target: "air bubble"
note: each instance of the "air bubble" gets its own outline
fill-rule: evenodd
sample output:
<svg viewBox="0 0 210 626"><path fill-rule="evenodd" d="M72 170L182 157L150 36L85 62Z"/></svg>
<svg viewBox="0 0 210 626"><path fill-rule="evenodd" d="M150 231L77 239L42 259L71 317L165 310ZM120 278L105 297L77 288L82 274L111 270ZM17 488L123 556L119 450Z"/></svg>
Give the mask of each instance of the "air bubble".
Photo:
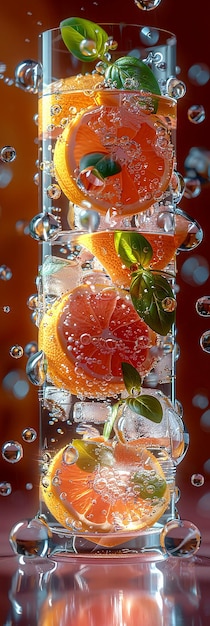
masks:
<svg viewBox="0 0 210 626"><path fill-rule="evenodd" d="M197 124L202 123L205 119L205 110L203 106L201 105L192 105L188 110L188 117L189 121L195 124Z"/></svg>
<svg viewBox="0 0 210 626"><path fill-rule="evenodd" d="M200 546L201 539L201 535L199 529L192 523L186 520L178 520L169 521L165 526L160 536L160 541L161 545L169 556L176 557L187 558L192 556L196 553Z"/></svg>
<svg viewBox="0 0 210 626"><path fill-rule="evenodd" d="M170 297L166 297L163 301L162 299L162 309L166 312L171 312L175 311L177 304L175 299Z"/></svg>
<svg viewBox="0 0 210 626"><path fill-rule="evenodd" d="M10 495L12 491L12 487L10 483L6 481L1 481L0 484L0 496L1 496L5 497Z"/></svg>
<svg viewBox="0 0 210 626"><path fill-rule="evenodd" d="M93 40L83 39L80 44L80 51L83 55L87 57L97 54L96 46L96 42Z"/></svg>
<svg viewBox="0 0 210 626"><path fill-rule="evenodd" d="M30 356L26 366L26 373L31 383L38 386L38 385L42 385L45 381L47 370L47 360L45 355L43 351L41 350Z"/></svg>
<svg viewBox="0 0 210 626"><path fill-rule="evenodd" d="M0 154L0 158L3 162L8 163L9 163L13 162L16 158L16 151L14 147L10 146L3 146L5 147L1 148Z"/></svg>
<svg viewBox="0 0 210 626"><path fill-rule="evenodd" d="M161 212L157 215L157 225L158 227L163 229L165 231L163 232L169 233L174 231L175 221L173 212L167 211L166 210Z"/></svg>
<svg viewBox="0 0 210 626"><path fill-rule="evenodd" d="M187 234L184 240L180 246L179 245L179 250L184 251L191 251L196 248L202 242L203 238L203 231L199 223L182 210L176 207L175 215L179 217L186 219L186 230ZM200 261L202 257L193 257L199 259ZM179 224L179 219L177 219L177 224Z"/></svg>
<svg viewBox="0 0 210 626"><path fill-rule="evenodd" d="M4 264L0 266L0 279L6 281L10 280L12 276L12 271L9 267Z"/></svg>
<svg viewBox="0 0 210 626"><path fill-rule="evenodd" d="M203 317L209 317L210 315L210 296L203 296L197 300L195 307L198 314Z"/></svg>
<svg viewBox="0 0 210 626"><path fill-rule="evenodd" d="M47 524L37 518L30 521L26 520L16 523L11 530L10 534L9 539L10 544L15 554L18 554L30 557L44 557L48 555L49 551L49 540L52 535L50 530Z"/></svg>
<svg viewBox="0 0 210 626"><path fill-rule="evenodd" d="M81 210L78 214L78 221L80 225L80 227L89 232L93 232L97 230L99 226L100 222L100 217L97 211L91 210Z"/></svg>
<svg viewBox="0 0 210 626"><path fill-rule="evenodd" d="M191 83L195 85L204 85L209 81L210 75L210 71L209 67L205 64L203 63L199 63L201 64L195 64L191 66L188 72L188 77Z"/></svg>
<svg viewBox="0 0 210 626"><path fill-rule="evenodd" d="M11 347L9 352L11 357L18 359L22 357L24 352L22 346L18 345L20 344L16 344Z"/></svg>
<svg viewBox="0 0 210 626"><path fill-rule="evenodd" d="M33 93L37 93L39 84L42 78L42 67L40 63L36 61L31 59L26 59L28 60L24 60L17 65L15 69L15 85L20 88L29 92Z"/></svg>
<svg viewBox="0 0 210 626"><path fill-rule="evenodd" d="M203 333L200 339L200 345L203 351L207 353L210 353L210 330L208 330Z"/></svg>
<svg viewBox="0 0 210 626"><path fill-rule="evenodd" d="M35 429L30 427L26 428L22 431L22 437L25 442L30 443L35 441L37 437L37 433Z"/></svg>
<svg viewBox="0 0 210 626"><path fill-rule="evenodd" d="M186 91L186 87L184 83L185 82L180 81L176 78L174 77L170 77L167 82L166 85L166 90L169 96L175 99L179 99L183 97L185 95Z"/></svg>
<svg viewBox="0 0 210 626"><path fill-rule="evenodd" d="M161 0L134 0L135 3L138 8L143 10L148 11L153 10L158 7L161 2Z"/></svg>
<svg viewBox="0 0 210 626"><path fill-rule="evenodd" d="M2 447L2 456L4 460L8 462L13 464L18 462L22 459L23 455L23 450L22 446L19 442L11 440L4 443Z"/></svg>
<svg viewBox="0 0 210 626"><path fill-rule="evenodd" d="M46 213L41 213L35 216L31 221L29 225L29 230L30 234L35 240L42 241L47 241L55 237L61 229L60 223L56 217L47 211Z"/></svg>
<svg viewBox="0 0 210 626"><path fill-rule="evenodd" d="M189 199L192 199L197 197L201 192L201 183L199 179L195 177L188 177L184 178L185 187L184 192L184 196Z"/></svg>
<svg viewBox="0 0 210 626"><path fill-rule="evenodd" d="M47 196L52 199L56 200L60 198L61 194L61 190L58 184L52 184L47 187Z"/></svg>
<svg viewBox="0 0 210 626"><path fill-rule="evenodd" d="M68 445L65 449L62 456L62 460L66 465L70 465L76 463L76 462L79 457L78 451L76 449L73 445Z"/></svg>
<svg viewBox="0 0 210 626"><path fill-rule="evenodd" d="M191 484L196 487L200 487L203 486L204 482L204 476L202 474L198 473L191 475Z"/></svg>
<svg viewBox="0 0 210 626"><path fill-rule="evenodd" d="M159 31L156 29L145 26L145 27L142 28L140 32L140 38L142 43L147 46L151 46L156 45L159 39Z"/></svg>

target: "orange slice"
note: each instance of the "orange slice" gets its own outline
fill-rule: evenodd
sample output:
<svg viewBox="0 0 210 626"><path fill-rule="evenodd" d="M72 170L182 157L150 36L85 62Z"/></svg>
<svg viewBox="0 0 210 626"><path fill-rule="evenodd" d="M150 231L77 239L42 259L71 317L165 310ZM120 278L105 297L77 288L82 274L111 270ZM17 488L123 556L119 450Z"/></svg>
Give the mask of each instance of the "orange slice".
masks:
<svg viewBox="0 0 210 626"><path fill-rule="evenodd" d="M157 336L136 313L129 295L126 291L103 285L88 285L84 284L66 294L58 301L44 314L39 331L39 349L44 351L48 364L48 376L55 385L65 387L73 394L81 396L102 398L120 393L124 388L121 367L121 363L125 361L133 365L143 377L155 366L155 358L149 349L157 343Z"/></svg>
<svg viewBox="0 0 210 626"><path fill-rule="evenodd" d="M169 500L169 491L161 465L154 455L143 446L130 447L119 443L111 445L111 442L89 440L73 440L72 445L63 448L57 453L52 461L42 487L42 496L46 505L51 513L60 524L72 532L82 536L86 535L91 541L105 545L116 545L123 542L123 538L151 526L160 518L167 507ZM142 497L140 489L140 481L148 481L151 491ZM155 492L157 480L162 484L161 495ZM154 483L154 494L152 489Z"/></svg>
<svg viewBox="0 0 210 626"><path fill-rule="evenodd" d="M110 94L104 91L103 96L104 103L100 106L88 109L85 113L78 114L73 122L68 125L56 142L54 157L55 172L58 183L66 196L75 204L87 207L87 203L101 214L105 214L111 208L119 215L123 216L130 215L143 211L151 205L157 197L161 196L168 186L171 177L173 164L173 150L166 124L161 123L161 134L158 119L155 115L149 116L136 106L132 106L127 95L123 101L123 92L119 91L114 97L112 105L105 103L110 101ZM119 171L103 172L102 176L96 173L97 165L91 166L91 158L95 159L96 153L107 157L111 163L116 165ZM83 166L84 160L88 155L88 167Z"/></svg>

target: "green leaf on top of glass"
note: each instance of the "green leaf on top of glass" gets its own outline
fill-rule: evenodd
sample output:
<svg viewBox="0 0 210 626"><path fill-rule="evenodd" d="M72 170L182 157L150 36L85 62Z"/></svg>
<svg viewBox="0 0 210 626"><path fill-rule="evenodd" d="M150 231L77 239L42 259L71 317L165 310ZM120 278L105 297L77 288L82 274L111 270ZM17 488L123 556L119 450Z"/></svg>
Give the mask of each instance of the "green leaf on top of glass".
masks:
<svg viewBox="0 0 210 626"><path fill-rule="evenodd" d="M161 96L161 92L157 81L152 71L146 63L132 56L128 55L120 58L108 66L105 72L105 80L112 86L117 89L140 90Z"/></svg>
<svg viewBox="0 0 210 626"><path fill-rule="evenodd" d="M116 251L119 255L124 265L129 268L136 264L144 268L149 266L151 260L153 255L153 250L151 245L146 238L142 235L136 232L132 231L115 231L114 236L114 242Z"/></svg>
<svg viewBox="0 0 210 626"><path fill-rule="evenodd" d="M139 373L135 367L130 364L126 362L122 362L121 365L122 372L124 384L128 394L130 394L134 393L139 394L141 389L141 377Z"/></svg>
<svg viewBox="0 0 210 626"><path fill-rule="evenodd" d="M126 403L130 409L139 415L144 417L155 423L160 423L162 419L163 414L162 407L159 401L156 397L148 395L143 395L143 394L136 397L126 399Z"/></svg>
<svg viewBox="0 0 210 626"><path fill-rule="evenodd" d="M115 159L109 155L103 153L94 153L90 153L80 159L80 171L83 171L87 169L91 169L103 179L115 175L121 171L121 167L119 163Z"/></svg>
<svg viewBox="0 0 210 626"><path fill-rule="evenodd" d="M61 36L67 48L74 56L82 61L89 62L95 61L99 58L103 58L107 48L108 35L102 27L91 21L86 19L75 17L64 19L60 24Z"/></svg>
<svg viewBox="0 0 210 626"><path fill-rule="evenodd" d="M132 279L130 287L130 294L135 309L139 315L147 324L150 328L161 335L165 336L170 330L175 320L176 301L170 285L166 278L158 272L147 270L142 270L144 271L134 273Z"/></svg>

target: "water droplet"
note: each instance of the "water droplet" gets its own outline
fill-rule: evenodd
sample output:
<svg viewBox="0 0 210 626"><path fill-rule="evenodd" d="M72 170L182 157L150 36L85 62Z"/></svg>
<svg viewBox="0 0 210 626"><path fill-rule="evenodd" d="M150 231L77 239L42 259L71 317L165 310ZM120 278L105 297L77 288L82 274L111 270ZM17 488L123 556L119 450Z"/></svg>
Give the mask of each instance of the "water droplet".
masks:
<svg viewBox="0 0 210 626"><path fill-rule="evenodd" d="M184 178L185 187L184 192L184 196L189 199L191 199L197 197L201 192L201 183L199 179L195 177L188 177Z"/></svg>
<svg viewBox="0 0 210 626"><path fill-rule="evenodd" d="M210 353L210 329L209 331L205 331L202 335L200 339L200 345L203 351L207 353Z"/></svg>
<svg viewBox="0 0 210 626"><path fill-rule="evenodd" d="M210 315L210 296L203 296L197 300L195 307L198 314L203 317L209 317Z"/></svg>
<svg viewBox="0 0 210 626"><path fill-rule="evenodd" d="M47 187L47 196L52 199L56 200L60 198L61 194L61 188L56 184L52 184Z"/></svg>
<svg viewBox="0 0 210 626"><path fill-rule="evenodd" d="M3 265L0 266L0 279L6 281L10 280L12 276L12 272L10 268L3 264Z"/></svg>
<svg viewBox="0 0 210 626"><path fill-rule="evenodd" d="M79 456L78 452L74 446L72 445L70 445L65 448L65 449L62 456L62 460L66 465L70 465L76 462Z"/></svg>
<svg viewBox="0 0 210 626"><path fill-rule="evenodd" d="M174 231L175 221L173 212L165 210L166 211L161 211L157 216L157 223L158 227L163 229L165 231L163 232L169 233Z"/></svg>
<svg viewBox="0 0 210 626"><path fill-rule="evenodd" d="M189 151L184 164L187 174L188 178L198 178L202 182L210 180L210 170L209 166L210 164L209 151L204 148L196 147L192 147Z"/></svg>
<svg viewBox="0 0 210 626"><path fill-rule="evenodd" d="M173 312L176 308L177 304L175 299L170 297L166 297L163 301L162 299L162 307L164 311L169 312Z"/></svg>
<svg viewBox="0 0 210 626"><path fill-rule="evenodd" d="M3 496L7 496L11 494L12 490L11 484L9 482L5 481L1 481L0 484L0 495Z"/></svg>
<svg viewBox="0 0 210 626"><path fill-rule="evenodd" d="M54 238L61 229L60 223L56 217L50 213L41 213L35 216L31 221L29 225L29 231L31 236L35 239L39 241L47 241Z"/></svg>
<svg viewBox="0 0 210 626"><path fill-rule="evenodd" d="M176 208L175 214L186 220L186 227L187 234L185 239L179 247L179 251L192 251L202 242L203 238L203 231L200 225L197 220L191 217L185 212L178 208ZM177 223L179 223L178 221L177 219Z"/></svg>
<svg viewBox="0 0 210 626"><path fill-rule="evenodd" d="M195 394L192 399L192 403L194 407L195 406L199 408L204 409L208 407L209 401L205 391L204 392L200 392Z"/></svg>
<svg viewBox="0 0 210 626"><path fill-rule="evenodd" d="M38 386L42 386L45 381L47 370L47 360L45 355L43 351L41 350L30 356L26 366L26 373L31 383Z"/></svg>
<svg viewBox="0 0 210 626"><path fill-rule="evenodd" d="M97 43L93 40L83 39L80 44L80 51L83 55L87 57L92 56L92 55L97 53L96 44Z"/></svg>
<svg viewBox="0 0 210 626"><path fill-rule="evenodd" d="M10 306L6 305L4 307L3 305L3 310L5 313L9 313L11 309L10 310Z"/></svg>
<svg viewBox="0 0 210 626"><path fill-rule="evenodd" d="M37 308L38 303L38 299L37 294L32 294L27 300L27 304L28 308L32 310L36 310Z"/></svg>
<svg viewBox="0 0 210 626"><path fill-rule="evenodd" d="M134 1L138 8L143 10L148 11L152 10L158 7L161 2L161 0L134 0Z"/></svg>
<svg viewBox="0 0 210 626"><path fill-rule="evenodd" d="M30 443L35 441L37 437L37 433L35 429L30 427L26 427L22 432L22 437L25 442Z"/></svg>
<svg viewBox="0 0 210 626"><path fill-rule="evenodd" d="M100 221L100 218L99 213L93 210L81 210L78 215L78 220L80 224L80 227L90 232L96 231L98 229Z"/></svg>
<svg viewBox="0 0 210 626"><path fill-rule="evenodd" d="M25 487L27 491L29 491L33 489L33 484L31 483L26 483Z"/></svg>
<svg viewBox="0 0 210 626"><path fill-rule="evenodd" d="M11 440L4 443L2 447L2 455L3 459L10 463L15 463L21 460L23 456L23 450L22 446L19 442Z"/></svg>
<svg viewBox="0 0 210 626"><path fill-rule="evenodd" d="M170 77L167 82L166 85L166 90L169 96L175 99L179 99L183 97L184 96L186 92L186 88L185 83L181 81L174 77Z"/></svg>
<svg viewBox="0 0 210 626"><path fill-rule="evenodd" d="M11 347L9 352L11 357L18 359L22 357L24 352L22 346L18 345L20 344L16 344Z"/></svg>
<svg viewBox="0 0 210 626"><path fill-rule="evenodd" d="M26 356L30 357L31 355L36 353L37 351L38 345L37 347L37 342L32 341L32 342L27 343L25 347L24 348L24 352Z"/></svg>
<svg viewBox="0 0 210 626"><path fill-rule="evenodd" d="M204 121L205 119L205 110L203 106L201 105L192 105L188 110L188 117L189 121L195 124L198 124Z"/></svg>
<svg viewBox="0 0 210 626"><path fill-rule="evenodd" d="M169 556L178 557L190 557L196 553L199 548L201 540L201 535L199 529L192 523L186 520L181 520L177 519L168 522L161 533L160 538L161 545L165 550Z"/></svg>
<svg viewBox="0 0 210 626"><path fill-rule="evenodd" d="M42 78L42 67L40 63L31 59L26 59L28 60L24 60L17 65L15 69L15 85L20 88L29 92L33 93L37 93L39 84Z"/></svg>
<svg viewBox="0 0 210 626"><path fill-rule="evenodd" d="M95 167L91 166L82 170L81 170L78 176L76 181L78 185L83 191L88 192L98 191L100 188L100 192L105 186L105 182L104 180L97 171Z"/></svg>
<svg viewBox="0 0 210 626"><path fill-rule="evenodd" d="M1 160L6 163L10 163L14 161L16 157L16 151L14 147L10 146L3 146L5 147L1 148L0 155Z"/></svg>
<svg viewBox="0 0 210 626"><path fill-rule="evenodd" d="M198 473L191 475L191 482L193 486L199 487L203 486L204 482L204 476L202 474Z"/></svg>
<svg viewBox="0 0 210 626"><path fill-rule="evenodd" d="M188 72L188 77L191 83L195 85L204 85L209 81L210 75L210 70L208 66L204 63L198 63L200 64L195 64L191 66Z"/></svg>
<svg viewBox="0 0 210 626"><path fill-rule="evenodd" d="M155 28L151 28L147 26L146 26L142 28L140 32L140 39L143 44L147 46L151 46L156 45L159 39L159 31Z"/></svg>
<svg viewBox="0 0 210 626"><path fill-rule="evenodd" d="M155 371L153 372L151 372L145 376L144 381L144 386L148 388L148 387L155 388L157 385L159 381L159 378Z"/></svg>
<svg viewBox="0 0 210 626"><path fill-rule="evenodd" d="M174 170L171 180L171 186L173 194L173 201L176 205L177 204L179 203L184 193L185 187L185 182L183 177L179 172L175 171Z"/></svg>
<svg viewBox="0 0 210 626"><path fill-rule="evenodd" d="M34 557L38 556L43 557L47 556L49 552L49 540L51 537L51 532L47 524L37 518L38 519L32 519L31 521L25 520L16 523L11 530L10 534L9 539L10 544L15 554L20 554L25 556Z"/></svg>

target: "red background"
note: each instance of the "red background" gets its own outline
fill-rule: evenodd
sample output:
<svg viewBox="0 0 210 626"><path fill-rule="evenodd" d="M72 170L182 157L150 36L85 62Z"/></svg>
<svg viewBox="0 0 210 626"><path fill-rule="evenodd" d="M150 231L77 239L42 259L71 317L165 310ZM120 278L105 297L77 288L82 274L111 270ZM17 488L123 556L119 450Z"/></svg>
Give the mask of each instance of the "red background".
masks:
<svg viewBox="0 0 210 626"><path fill-rule="evenodd" d="M23 346L37 338L36 326L32 323L27 298L36 291L35 282L38 253L37 243L28 235L18 232L16 225L19 219L28 223L38 211L37 188L32 179L37 171L35 163L37 156L36 134L38 130L32 118L37 112L37 97L0 80L1 146L14 145L18 157L10 166L13 176L9 185L0 191L0 263L10 267L13 275L10 281L0 281L0 336L1 348L0 371L0 447L6 440L14 439L22 442L24 449L24 458L14 466L0 458L0 481L9 481L12 486L11 496L0 498L0 554L9 554L8 532L13 523L36 513L38 505L38 439L33 444L24 444L21 438L23 427L33 426L38 431L38 410L37 389L31 385L25 399L16 399L12 392L4 389L2 383L5 377L11 370L20 369L25 373L26 357L16 360L9 355L10 348L14 343ZM186 83L187 89L185 97L178 102L178 121L177 144L178 170L184 175L184 162L191 146L200 146L209 149L209 110L210 82L203 86L192 85L188 78L188 70L195 63L209 63L209 41L208 0L193 13L192 0L162 0L161 5L151 12L141 11L132 0L123 3L119 0L78 1L54 0L23 0L19 3L6 2L1 9L0 39L1 43L0 61L6 64L5 78L13 78L16 65L26 58L38 59L38 34L43 30L58 26L61 20L73 14L99 22L108 21L139 23L173 31L177 37L177 65L181 67L180 79ZM210 431L201 430L200 420L203 410L194 406L192 400L194 395L201 392L206 395L210 403L210 355L203 352L199 344L200 335L208 328L208 319L199 317L195 309L196 299L204 295L210 295L210 278L201 286L191 286L181 279L180 270L187 257L185 252L178 256L178 274L177 281L179 285L177 321L177 339L181 351L177 366L177 397L184 407L184 419L190 434L190 448L178 471L177 482L181 490L179 509L182 518L190 520L199 526L205 542L210 542L209 521L210 517L210 474L204 472L203 464L210 458ZM183 198L180 207L198 220L204 231L204 239L196 252L209 262L209 210L210 186L206 184L197 198L190 200ZM206 120L201 124L195 125L188 121L187 110L193 104L202 104L206 111ZM205 483L199 489L191 485L191 475L198 472L204 475ZM206 493L209 498L209 506L203 512L200 501ZM33 483L33 489L27 492L26 483ZM3 306L10 306L10 312L4 313Z"/></svg>

